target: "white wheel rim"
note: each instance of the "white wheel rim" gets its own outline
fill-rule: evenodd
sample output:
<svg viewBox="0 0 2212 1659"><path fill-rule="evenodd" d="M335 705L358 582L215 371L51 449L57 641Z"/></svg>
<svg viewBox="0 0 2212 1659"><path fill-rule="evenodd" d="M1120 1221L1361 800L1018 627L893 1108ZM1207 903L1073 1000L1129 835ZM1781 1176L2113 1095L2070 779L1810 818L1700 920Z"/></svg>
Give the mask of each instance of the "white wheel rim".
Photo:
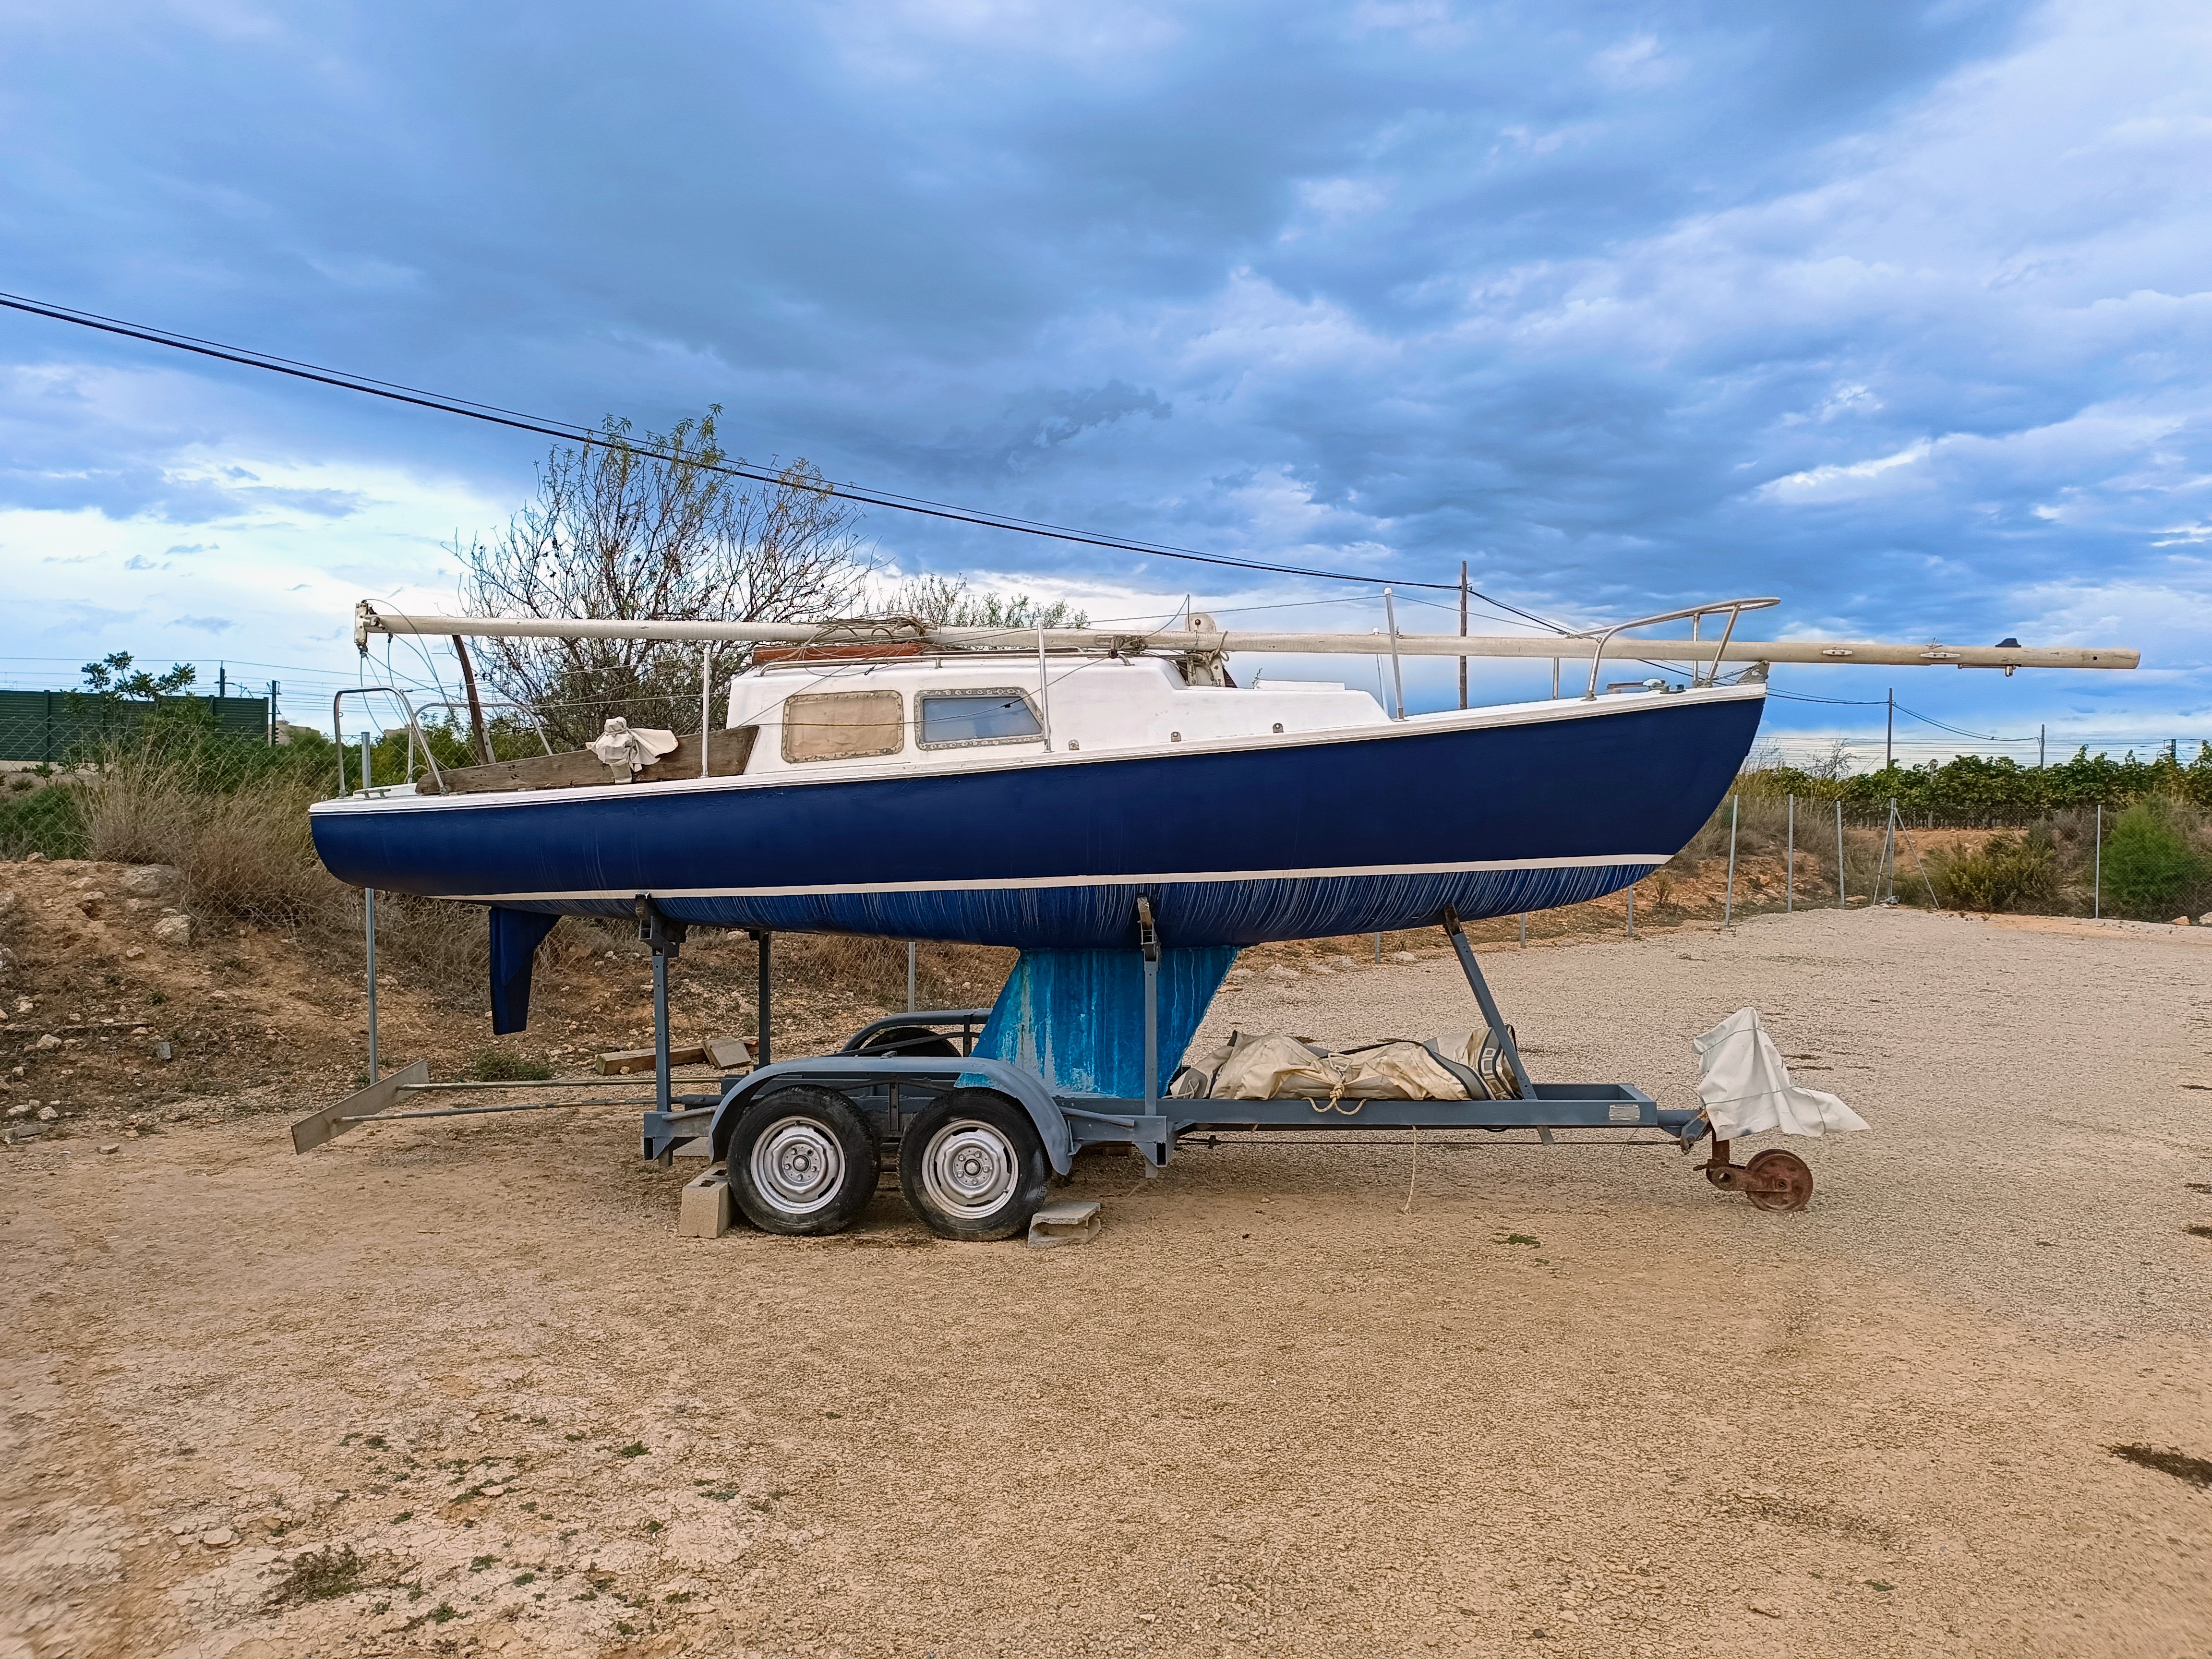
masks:
<svg viewBox="0 0 2212 1659"><path fill-rule="evenodd" d="M844 1183L845 1158L837 1139L813 1118L793 1115L771 1123L755 1140L748 1164L755 1190L778 1210L791 1216L807 1216L827 1207L835 1199Z"/></svg>
<svg viewBox="0 0 2212 1659"><path fill-rule="evenodd" d="M932 1202L945 1213L963 1220L982 1220L1000 1208L1020 1182L1019 1152L1006 1135L990 1125L974 1120L954 1120L939 1129L926 1146L921 1163L922 1184Z"/></svg>

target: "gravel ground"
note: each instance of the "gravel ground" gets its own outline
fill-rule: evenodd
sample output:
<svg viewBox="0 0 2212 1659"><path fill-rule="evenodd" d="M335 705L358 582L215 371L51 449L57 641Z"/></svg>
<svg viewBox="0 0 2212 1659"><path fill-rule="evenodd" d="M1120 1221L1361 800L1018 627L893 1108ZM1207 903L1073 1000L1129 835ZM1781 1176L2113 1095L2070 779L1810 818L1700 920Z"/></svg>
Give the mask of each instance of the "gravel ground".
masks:
<svg viewBox="0 0 2212 1659"><path fill-rule="evenodd" d="M1194 1149L1152 1182L1120 1159L1084 1165L1073 1191L1107 1201L1099 1241L1056 1252L938 1243L888 1194L843 1238L675 1240L676 1173L638 1167L630 1120L590 1111L368 1131L294 1159L276 1119L181 1127L100 1153L46 1144L0 1158L0 1656L372 1654L1938 1655L2201 1656L2212 1647L2211 1492L2106 1449L2134 1443L2212 1456L2212 1133L2205 1039L2212 963L2193 932L1820 912L1644 939L1497 953L1489 965L1537 1076L1630 1079L1686 1101L1691 1035L1745 1002L1761 1008L1805 1078L1844 1095L1874 1133L1807 1147L1820 1188L1804 1214L1770 1216L1716 1194L1668 1149L1488 1139L1480 1146L1312 1144ZM1212 1022L1347 1041L1469 1024L1456 966L1440 960L1240 981Z"/></svg>

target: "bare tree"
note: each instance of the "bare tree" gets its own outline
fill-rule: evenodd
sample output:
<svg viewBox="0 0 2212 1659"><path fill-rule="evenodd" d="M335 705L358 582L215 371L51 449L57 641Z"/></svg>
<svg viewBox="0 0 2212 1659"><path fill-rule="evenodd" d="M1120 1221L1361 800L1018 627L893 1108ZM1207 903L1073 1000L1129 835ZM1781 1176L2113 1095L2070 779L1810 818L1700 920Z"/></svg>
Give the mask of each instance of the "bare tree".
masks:
<svg viewBox="0 0 2212 1659"><path fill-rule="evenodd" d="M491 538L453 547L463 562L462 600L471 616L770 622L833 618L851 605L872 568L857 531L858 510L827 491L822 473L802 459L776 470L774 482L755 482L718 470L730 460L715 441L719 404L699 419L634 440L629 422L608 417L599 435L579 448L555 448L539 468L537 496ZM598 733L611 714L683 732L697 729L702 654L698 647L633 641L488 639L479 650L485 678L502 695L536 708L556 739L574 747Z"/></svg>
<svg viewBox="0 0 2212 1659"><path fill-rule="evenodd" d="M1085 628L1090 624L1087 614L1063 599L1046 604L1021 592L1007 597L975 592L964 576L922 574L890 590L877 607L888 615L910 617L932 627L956 627L1023 629Z"/></svg>

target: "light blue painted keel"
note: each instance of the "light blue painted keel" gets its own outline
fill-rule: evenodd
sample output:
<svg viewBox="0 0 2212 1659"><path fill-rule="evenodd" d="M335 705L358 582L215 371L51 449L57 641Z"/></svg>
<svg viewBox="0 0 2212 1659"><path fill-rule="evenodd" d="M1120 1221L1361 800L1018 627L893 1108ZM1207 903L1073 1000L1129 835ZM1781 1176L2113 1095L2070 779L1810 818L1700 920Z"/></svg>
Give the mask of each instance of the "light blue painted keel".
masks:
<svg viewBox="0 0 2212 1659"><path fill-rule="evenodd" d="M1143 953L1126 946L1102 951L1028 950L1020 956L978 1041L975 1054L1013 1063L1041 1078L1053 1093L1141 1100L1146 1097L1145 1052L1146 990ZM1160 950L1158 969L1158 1079L1164 1089L1238 953L1237 945Z"/></svg>

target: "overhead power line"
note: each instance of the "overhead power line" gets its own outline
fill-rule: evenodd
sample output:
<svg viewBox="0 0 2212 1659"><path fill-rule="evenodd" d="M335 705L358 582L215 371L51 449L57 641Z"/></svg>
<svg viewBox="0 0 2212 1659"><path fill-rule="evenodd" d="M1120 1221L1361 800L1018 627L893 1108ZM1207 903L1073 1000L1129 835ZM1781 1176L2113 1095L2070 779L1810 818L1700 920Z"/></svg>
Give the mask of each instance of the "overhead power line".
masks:
<svg viewBox="0 0 2212 1659"><path fill-rule="evenodd" d="M556 417L542 416L50 303L0 291L0 306L37 316L165 348L553 439L589 445L620 441L636 450L759 483L781 482L778 471L738 460L707 464L671 455L667 450ZM1139 555L1298 578L1458 592L1459 583L1387 578L1228 556L975 509L849 483L821 485L823 492L842 499L946 521ZM1486 604L1558 632L1566 632L1557 624L1469 589Z"/></svg>

